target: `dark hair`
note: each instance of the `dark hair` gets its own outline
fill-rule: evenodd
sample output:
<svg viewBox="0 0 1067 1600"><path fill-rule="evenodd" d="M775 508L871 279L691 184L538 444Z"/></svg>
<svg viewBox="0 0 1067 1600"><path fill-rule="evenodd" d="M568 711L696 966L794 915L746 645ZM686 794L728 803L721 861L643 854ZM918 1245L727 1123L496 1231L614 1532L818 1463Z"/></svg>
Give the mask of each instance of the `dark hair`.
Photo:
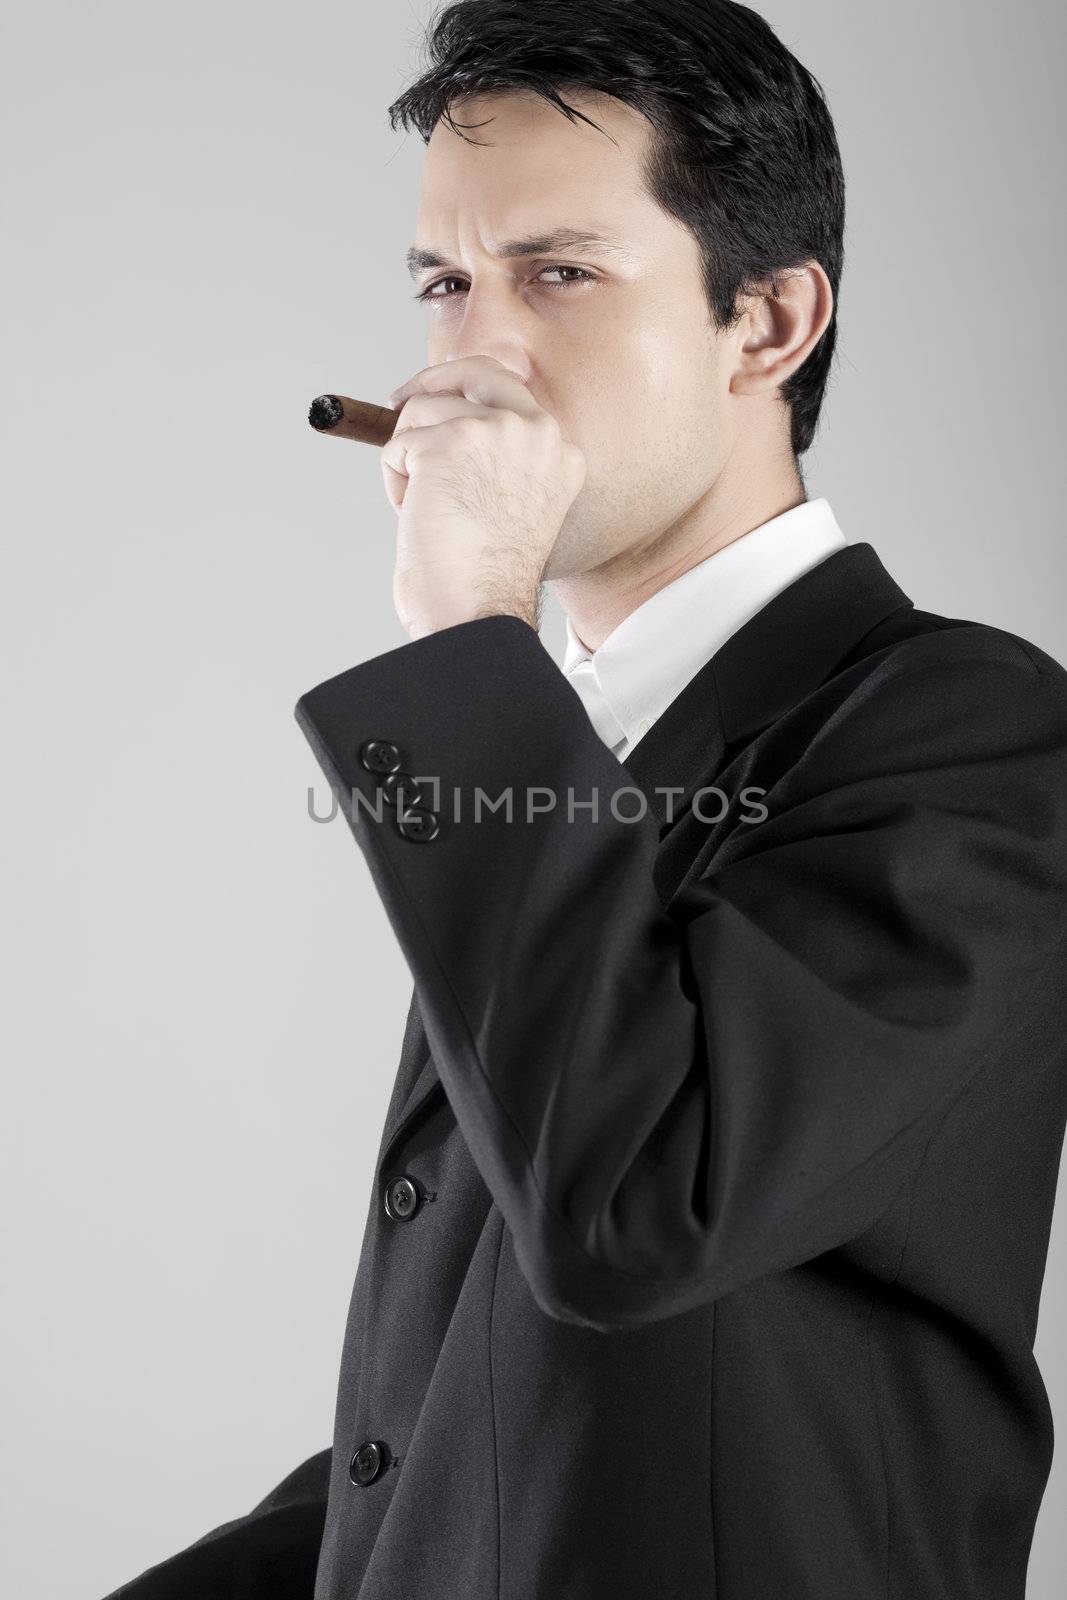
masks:
<svg viewBox="0 0 1067 1600"><path fill-rule="evenodd" d="M838 288L843 260L844 178L834 127L821 86L756 12L730 0L585 0L574 6L555 0L457 0L433 18L427 38L432 65L388 108L391 127L415 128L427 144L439 118L463 138L449 108L458 97L522 91L537 92L571 120L576 116L605 132L561 97L560 89L595 91L615 97L643 114L653 126L643 171L646 189L663 210L687 225L700 246L705 290L716 327L732 327L739 319L738 294L759 283L775 282L776 274L814 258L826 272L835 297L831 320L804 362L780 388L790 409L792 449L799 457L812 443L836 342Z"/></svg>

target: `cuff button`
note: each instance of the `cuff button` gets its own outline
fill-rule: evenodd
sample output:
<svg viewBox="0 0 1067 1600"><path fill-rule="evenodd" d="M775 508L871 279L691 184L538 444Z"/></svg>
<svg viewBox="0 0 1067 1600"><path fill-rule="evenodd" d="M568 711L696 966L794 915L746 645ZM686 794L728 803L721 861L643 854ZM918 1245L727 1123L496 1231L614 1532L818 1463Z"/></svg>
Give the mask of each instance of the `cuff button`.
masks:
<svg viewBox="0 0 1067 1600"><path fill-rule="evenodd" d="M427 842L436 837L439 831L438 816L428 808L419 806L410 806L402 812L398 820L398 829L405 838L418 842Z"/></svg>
<svg viewBox="0 0 1067 1600"><path fill-rule="evenodd" d="M401 757L397 747L393 742L377 739L364 741L360 748L359 755L361 763L366 770L380 774L387 774L397 771L401 766Z"/></svg>
<svg viewBox="0 0 1067 1600"><path fill-rule="evenodd" d="M405 771L398 769L387 774L383 777L379 787L383 795L391 802L401 803L404 810L419 804L423 797L423 790L412 775Z"/></svg>

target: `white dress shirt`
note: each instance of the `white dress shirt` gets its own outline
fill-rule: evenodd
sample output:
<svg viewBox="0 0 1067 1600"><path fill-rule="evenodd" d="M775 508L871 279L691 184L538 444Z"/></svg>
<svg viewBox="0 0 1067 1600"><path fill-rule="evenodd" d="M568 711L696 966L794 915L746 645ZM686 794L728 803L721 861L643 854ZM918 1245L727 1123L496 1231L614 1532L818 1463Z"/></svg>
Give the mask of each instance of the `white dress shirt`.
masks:
<svg viewBox="0 0 1067 1600"><path fill-rule="evenodd" d="M826 498L817 498L792 508L734 540L658 590L626 617L591 654L566 618L567 643L561 670L582 700L596 733L620 760L624 759L666 708L731 635L795 579L847 543Z"/></svg>

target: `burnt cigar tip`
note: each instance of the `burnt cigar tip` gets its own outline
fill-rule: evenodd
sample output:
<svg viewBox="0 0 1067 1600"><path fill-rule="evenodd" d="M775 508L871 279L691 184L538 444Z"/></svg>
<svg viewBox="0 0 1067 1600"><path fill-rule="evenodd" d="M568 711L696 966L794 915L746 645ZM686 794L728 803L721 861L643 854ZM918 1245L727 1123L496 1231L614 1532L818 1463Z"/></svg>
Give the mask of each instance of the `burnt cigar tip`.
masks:
<svg viewBox="0 0 1067 1600"><path fill-rule="evenodd" d="M337 396L330 394L324 394L315 398L309 407L308 419L311 426L320 431L326 431L336 426L343 416L343 406Z"/></svg>

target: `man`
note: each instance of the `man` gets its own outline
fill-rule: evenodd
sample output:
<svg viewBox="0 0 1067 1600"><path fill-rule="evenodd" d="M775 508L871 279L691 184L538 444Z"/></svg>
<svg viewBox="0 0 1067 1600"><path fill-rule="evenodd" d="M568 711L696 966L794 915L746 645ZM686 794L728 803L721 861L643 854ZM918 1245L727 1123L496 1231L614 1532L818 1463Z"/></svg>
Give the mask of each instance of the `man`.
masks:
<svg viewBox="0 0 1067 1600"><path fill-rule="evenodd" d="M807 500L798 464L813 435L834 348L844 189L831 122L816 84L753 12L723 2L560 5L465 0L436 23L431 70L391 109L429 141L411 266L430 315L427 367L394 395L401 417L381 462L398 521L394 601L411 640L302 694L295 713L365 855L415 982L400 1065L382 1136L342 1359L334 1439L254 1508L119 1591L122 1596L291 1597L319 1600L698 1600L1022 1600L1030 1539L1052 1458L1052 1421L1033 1346L1067 1102L1063 968L1067 865L1067 673L1040 648L998 628L917 610L866 542L847 544L826 499ZM562 673L538 639L541 584L552 582L568 618Z"/></svg>

